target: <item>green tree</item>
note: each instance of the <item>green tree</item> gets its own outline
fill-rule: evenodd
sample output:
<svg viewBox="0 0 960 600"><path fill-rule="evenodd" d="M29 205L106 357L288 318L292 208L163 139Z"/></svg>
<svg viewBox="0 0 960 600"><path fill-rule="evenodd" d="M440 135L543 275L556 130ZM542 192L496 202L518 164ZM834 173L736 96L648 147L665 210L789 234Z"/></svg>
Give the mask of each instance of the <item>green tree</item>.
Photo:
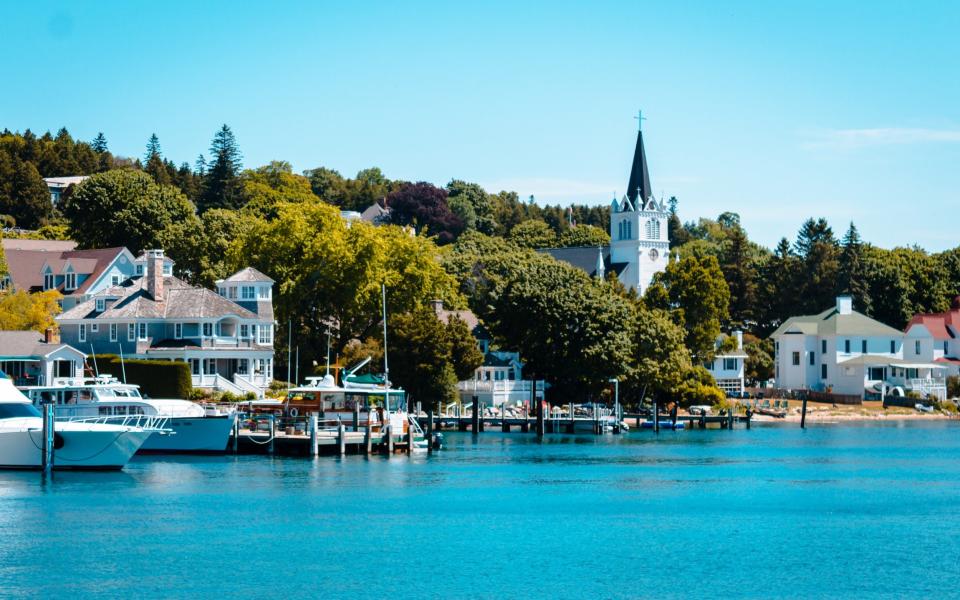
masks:
<svg viewBox="0 0 960 600"><path fill-rule="evenodd" d="M48 328L58 328L55 318L61 311L60 303L61 295L57 290L49 290L32 294L22 290L0 292L0 330L32 330L43 333Z"/></svg>
<svg viewBox="0 0 960 600"><path fill-rule="evenodd" d="M597 227L589 225L577 225L576 227L572 227L563 232L559 238L559 245L562 247L582 247L589 246L593 247L602 246L607 246L610 242L610 236L606 231Z"/></svg>
<svg viewBox="0 0 960 600"><path fill-rule="evenodd" d="M746 234L740 225L738 218L736 224L731 226L729 236L723 246L723 250L721 267L730 291L730 313L733 321L742 325L754 321L757 301L757 284L758 274Z"/></svg>
<svg viewBox="0 0 960 600"><path fill-rule="evenodd" d="M451 208L465 223L468 229L475 229L486 234L492 234L496 229L496 222L493 215L492 203L488 194L480 185L455 179L450 181L446 187L448 194L448 202Z"/></svg>
<svg viewBox="0 0 960 600"><path fill-rule="evenodd" d="M198 209L203 212L212 208L221 208L236 209L242 205L242 194L239 176L242 165L240 150L232 131L225 123L214 137L210 148L211 162L207 165L204 177L204 188L198 203Z"/></svg>
<svg viewBox="0 0 960 600"><path fill-rule="evenodd" d="M391 317L388 321L390 334L388 350L392 367L390 378L408 392L408 402L419 401L423 406L436 408L456 399L457 376L454 369L450 337L446 325L438 319L436 313L427 305L412 311Z"/></svg>
<svg viewBox="0 0 960 600"><path fill-rule="evenodd" d="M7 214L14 218L18 226L27 229L35 229L47 221L53 211L49 190L33 163L9 158L0 153L0 214Z"/></svg>
<svg viewBox="0 0 960 600"><path fill-rule="evenodd" d="M484 357L478 346L477 340L465 322L457 316L452 316L446 324L446 330L451 352L451 363L457 381L464 381L472 378L476 369L482 365Z"/></svg>
<svg viewBox="0 0 960 600"><path fill-rule="evenodd" d="M755 384L774 378L774 341L770 338L759 339L752 336L744 336L744 350L747 355L744 367L746 380Z"/></svg>
<svg viewBox="0 0 960 600"><path fill-rule="evenodd" d="M167 168L162 157L160 144L157 136L154 132L149 139L146 147L144 171L151 175L156 183L163 185L171 185L171 180Z"/></svg>
<svg viewBox="0 0 960 600"><path fill-rule="evenodd" d="M198 219L194 218L173 223L166 229L164 237L167 254L175 261L175 266L178 276L191 283L209 288L214 286L216 281L227 277L236 270L228 259L232 246L245 236L255 220L242 211L234 211L223 209L210 209Z"/></svg>
<svg viewBox="0 0 960 600"><path fill-rule="evenodd" d="M159 186L145 173L127 170L116 170L94 175L78 185L66 201L62 210L70 222L70 234L82 248L93 248L125 246L135 253L154 247L162 247L169 241L174 223L186 228L198 226L193 206L179 190L171 186Z"/></svg>
<svg viewBox="0 0 960 600"><path fill-rule="evenodd" d="M553 229L550 228L548 224L543 221L535 220L527 220L519 224L512 229L509 236L509 240L514 244L522 248L535 249L553 247L557 247L557 237Z"/></svg>
<svg viewBox="0 0 960 600"><path fill-rule="evenodd" d="M796 244L796 253L800 260L802 277L800 281L801 287L795 290L799 299L799 308L802 314L816 314L833 304L835 300L835 292L839 269L839 250L837 242L830 227L825 219L821 218L817 220L809 219L801 227Z"/></svg>
<svg viewBox="0 0 960 600"><path fill-rule="evenodd" d="M310 181L306 177L292 173L292 166L284 161L272 161L267 165L243 172L240 178L244 209L247 212L267 218L274 216L278 205L285 202L311 202L317 199L311 189Z"/></svg>
<svg viewBox="0 0 960 600"><path fill-rule="evenodd" d="M866 314L873 313L862 242L855 226L852 221L843 239L839 262L839 274L837 289L839 293L852 296L855 308Z"/></svg>
<svg viewBox="0 0 960 600"><path fill-rule="evenodd" d="M693 256L685 256L679 261L670 262L664 273L657 273L645 296L645 301L649 307L664 307L661 298L668 297L670 313L675 322L685 329L685 344L697 363L714 358L715 342L721 331L721 325L729 319L729 309L730 293L717 260L711 256L700 258Z"/></svg>
<svg viewBox="0 0 960 600"><path fill-rule="evenodd" d="M102 132L98 132L97 136L96 136L91 145L92 149L99 154L104 153L108 151L108 147L106 138Z"/></svg>
<svg viewBox="0 0 960 600"><path fill-rule="evenodd" d="M338 171L322 167L304 171L304 175L308 178L312 192L318 197L328 203L340 206L344 203L347 197L347 183Z"/></svg>
<svg viewBox="0 0 960 600"><path fill-rule="evenodd" d="M634 395L637 401L650 396L665 396L680 385L692 366L690 355L684 345L685 331L674 323L665 311L657 310L648 310L642 307L638 307L633 333L634 368L626 380L625 393Z"/></svg>

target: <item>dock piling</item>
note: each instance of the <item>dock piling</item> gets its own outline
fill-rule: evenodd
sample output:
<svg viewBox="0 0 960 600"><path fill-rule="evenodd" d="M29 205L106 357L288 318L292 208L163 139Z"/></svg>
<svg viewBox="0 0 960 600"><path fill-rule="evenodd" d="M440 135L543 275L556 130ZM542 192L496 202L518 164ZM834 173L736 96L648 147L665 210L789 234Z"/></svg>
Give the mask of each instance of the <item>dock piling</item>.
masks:
<svg viewBox="0 0 960 600"><path fill-rule="evenodd" d="M412 455L414 444L414 429L412 424L408 424L407 435L407 453Z"/></svg>
<svg viewBox="0 0 960 600"><path fill-rule="evenodd" d="M807 399L805 395L802 401L801 421L800 422L801 429L805 429L805 420L807 409Z"/></svg>
<svg viewBox="0 0 960 600"><path fill-rule="evenodd" d="M392 428L392 424L387 424L386 429L386 448L388 456L394 454L394 442Z"/></svg>
<svg viewBox="0 0 960 600"><path fill-rule="evenodd" d="M240 421L239 417L235 413L234 417L234 421L232 429L232 448L233 454L238 454L239 450L239 441Z"/></svg>
<svg viewBox="0 0 960 600"><path fill-rule="evenodd" d="M309 418L310 444L309 453L310 457L316 457L318 453L318 418L316 413L310 413Z"/></svg>
<svg viewBox="0 0 960 600"><path fill-rule="evenodd" d="M354 407L353 420L353 431L355 432L359 431L359 421L360 407L358 402Z"/></svg>
<svg viewBox="0 0 960 600"><path fill-rule="evenodd" d="M276 423L276 416L271 416L269 423L270 423L270 430L269 428L270 437L268 445L268 452L271 456L275 454Z"/></svg>
<svg viewBox="0 0 960 600"><path fill-rule="evenodd" d="M428 417L426 431L427 446L428 450L428 454L432 454L433 450L433 429L434 413L433 408L431 404L428 410Z"/></svg>
<svg viewBox="0 0 960 600"><path fill-rule="evenodd" d="M364 443L365 445L365 454L369 456L372 451L372 426L369 417L365 429Z"/></svg>
<svg viewBox="0 0 960 600"><path fill-rule="evenodd" d="M345 455L346 451L346 440L345 436L346 428L342 422L338 422L338 434L337 438L338 444L338 452L341 456Z"/></svg>
<svg viewBox="0 0 960 600"><path fill-rule="evenodd" d="M472 396L471 419L471 430L474 435L478 434L480 430L479 407L479 403L478 396Z"/></svg>
<svg viewBox="0 0 960 600"><path fill-rule="evenodd" d="M659 407L658 402L655 398L653 401L653 426L655 433L659 433Z"/></svg>

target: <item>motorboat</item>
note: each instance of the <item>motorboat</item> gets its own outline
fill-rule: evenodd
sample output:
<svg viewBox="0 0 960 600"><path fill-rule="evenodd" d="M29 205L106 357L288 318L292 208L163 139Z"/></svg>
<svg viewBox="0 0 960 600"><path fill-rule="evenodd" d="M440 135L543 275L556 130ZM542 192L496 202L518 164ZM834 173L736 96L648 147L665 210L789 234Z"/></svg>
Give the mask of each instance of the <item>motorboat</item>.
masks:
<svg viewBox="0 0 960 600"><path fill-rule="evenodd" d="M112 470L122 469L147 440L156 433L163 431L163 421L141 415L114 419L100 417L53 422L53 452L50 460L54 469L79 469ZM43 418L39 409L15 387L9 377L0 370L0 468L37 469L42 468L44 441Z"/></svg>
<svg viewBox="0 0 960 600"><path fill-rule="evenodd" d="M22 388L36 407L46 401L55 403L58 418L79 419L97 417L121 417L142 415L165 419L166 426L172 434L158 434L150 437L138 451L142 453L224 453L228 446L236 417L236 410L206 407L191 401L179 399L155 399L143 397L137 385L120 382L113 376L104 374L93 378L56 378L50 386L30 386Z"/></svg>

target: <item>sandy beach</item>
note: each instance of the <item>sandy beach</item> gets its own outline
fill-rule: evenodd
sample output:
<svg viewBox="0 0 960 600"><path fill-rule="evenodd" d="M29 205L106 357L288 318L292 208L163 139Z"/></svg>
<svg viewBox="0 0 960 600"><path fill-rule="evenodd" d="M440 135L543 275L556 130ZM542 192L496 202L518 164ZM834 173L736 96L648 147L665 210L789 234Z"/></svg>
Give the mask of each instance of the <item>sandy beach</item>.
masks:
<svg viewBox="0 0 960 600"><path fill-rule="evenodd" d="M808 402L806 421L812 422L870 421L879 420L943 420L958 419L958 415L937 411L930 413L922 413L914 409L899 407L890 407L884 408L880 402L865 402L861 405L837 405ZM802 402L798 401L790 401L786 417L782 419L765 415L754 414L753 420L761 423L765 421L800 422Z"/></svg>

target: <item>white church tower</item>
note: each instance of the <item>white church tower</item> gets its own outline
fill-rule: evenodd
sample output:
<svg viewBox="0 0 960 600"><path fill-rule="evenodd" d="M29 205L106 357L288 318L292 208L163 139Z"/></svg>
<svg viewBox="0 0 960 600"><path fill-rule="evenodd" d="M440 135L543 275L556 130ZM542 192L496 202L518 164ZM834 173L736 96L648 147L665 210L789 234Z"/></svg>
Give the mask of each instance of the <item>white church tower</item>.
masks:
<svg viewBox="0 0 960 600"><path fill-rule="evenodd" d="M625 265L619 273L619 278L624 285L636 289L641 296L649 286L655 273L665 271L669 258L668 220L670 215L664 204L653 197L643 142L642 130L638 130L636 146L626 195L619 201L614 199L611 206L610 237L610 262Z"/></svg>

